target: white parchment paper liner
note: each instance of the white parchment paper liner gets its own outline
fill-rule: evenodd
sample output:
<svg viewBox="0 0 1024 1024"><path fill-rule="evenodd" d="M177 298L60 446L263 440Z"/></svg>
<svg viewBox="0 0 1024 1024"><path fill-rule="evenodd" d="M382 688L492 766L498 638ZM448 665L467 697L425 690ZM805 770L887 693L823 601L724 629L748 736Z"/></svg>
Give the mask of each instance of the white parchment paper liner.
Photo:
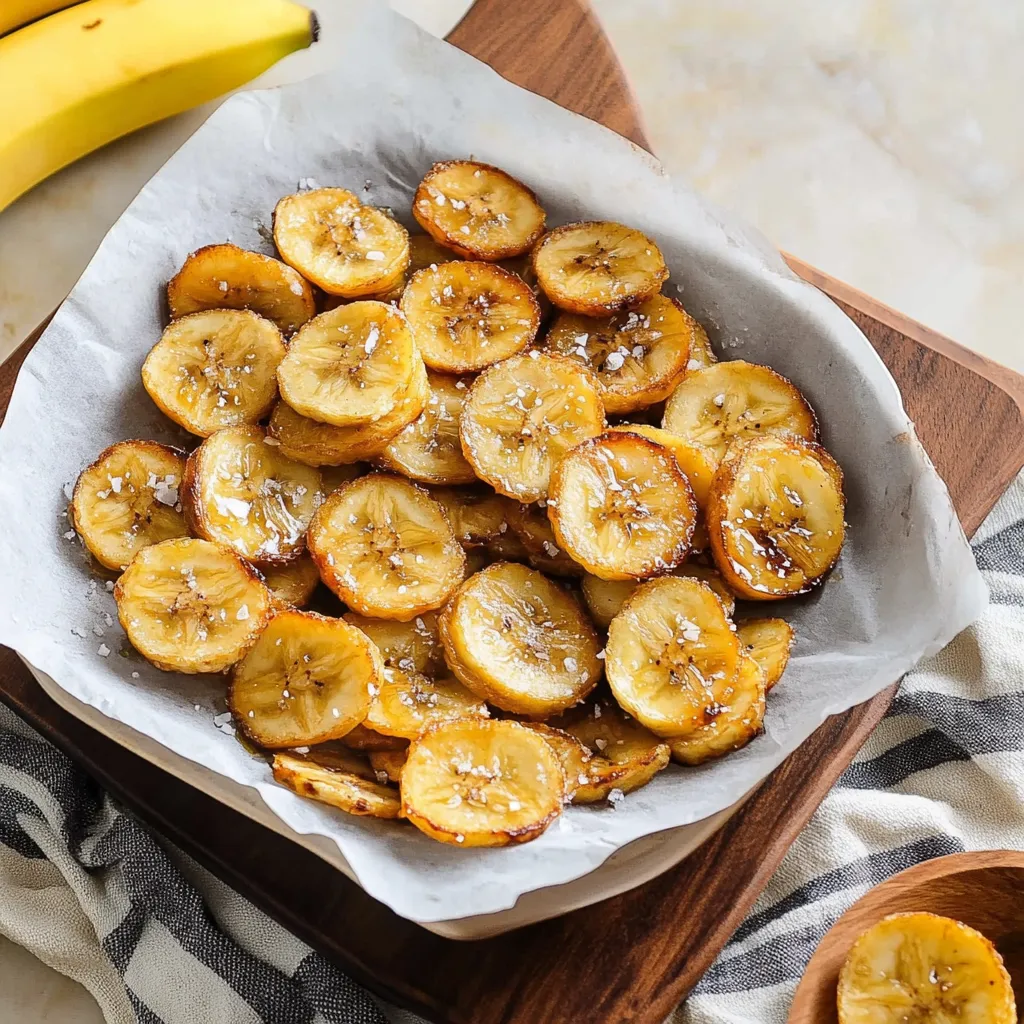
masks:
<svg viewBox="0 0 1024 1024"><path fill-rule="evenodd" d="M578 878L636 837L702 819L733 803L791 753L827 716L866 700L946 643L979 614L987 595L945 490L914 434L894 383L864 336L828 299L792 275L768 244L668 178L653 159L618 136L503 81L488 68L377 5L352 4L341 61L329 76L231 98L164 166L121 217L24 366L0 436L0 560L8 584L0 590L0 642L14 648L76 698L192 760L255 790L291 829L334 841L367 891L409 919L437 922L510 908L521 893ZM91 573L78 541L66 538L65 486L108 444L131 436L190 443L157 411L141 387L139 367L164 325L163 286L190 250L221 239L270 252L264 236L274 203L305 179L360 191L373 204L392 206L407 223L412 191L433 160L470 155L505 168L537 190L552 225L581 218L620 220L650 233L662 247L672 274L669 287L706 326L721 356L767 363L797 382L820 415L824 441L847 473L849 536L839 569L818 593L790 611L799 641L783 683L771 694L764 735L738 754L695 770L673 767L613 808L572 808L540 839L517 849L467 850L443 846L400 824L353 818L298 797L272 782L267 766L212 723L223 708L224 680L160 673L126 649L110 595Z"/></svg>

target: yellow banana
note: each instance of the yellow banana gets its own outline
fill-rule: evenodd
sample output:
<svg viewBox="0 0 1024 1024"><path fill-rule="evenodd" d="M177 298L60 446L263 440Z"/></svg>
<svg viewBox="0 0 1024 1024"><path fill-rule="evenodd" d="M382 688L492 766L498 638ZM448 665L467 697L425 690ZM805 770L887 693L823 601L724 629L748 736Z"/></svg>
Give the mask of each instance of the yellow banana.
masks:
<svg viewBox="0 0 1024 1024"><path fill-rule="evenodd" d="M309 45L316 38L316 20L311 10L286 0L87 0L0 38L0 210L46 177L89 152L129 132L208 101L247 82L291 52Z"/></svg>
<svg viewBox="0 0 1024 1024"><path fill-rule="evenodd" d="M79 0L5 0L0 7L0 36L19 27L72 5Z"/></svg>

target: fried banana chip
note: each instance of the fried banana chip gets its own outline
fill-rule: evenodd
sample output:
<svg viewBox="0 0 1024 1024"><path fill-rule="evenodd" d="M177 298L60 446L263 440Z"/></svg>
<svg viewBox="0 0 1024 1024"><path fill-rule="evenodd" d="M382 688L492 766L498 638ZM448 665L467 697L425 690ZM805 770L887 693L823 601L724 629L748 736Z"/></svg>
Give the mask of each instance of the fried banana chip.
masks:
<svg viewBox="0 0 1024 1024"><path fill-rule="evenodd" d="M337 808L351 814L387 819L401 818L400 800L397 789L342 770L322 766L307 758L290 754L275 754L273 761L273 775L276 780L300 795Z"/></svg>
<svg viewBox="0 0 1024 1024"><path fill-rule="evenodd" d="M404 672L434 677L446 673L443 648L440 638L437 614L431 610L409 621L401 621L371 618L350 612L345 614L344 619L363 631L378 647L386 667L397 668Z"/></svg>
<svg viewBox="0 0 1024 1024"><path fill-rule="evenodd" d="M382 682L370 705L365 724L379 733L413 740L429 726L466 717L489 717L487 705L455 679L430 679L425 676L395 668L383 669Z"/></svg>
<svg viewBox="0 0 1024 1024"><path fill-rule="evenodd" d="M585 569L559 547L548 516L546 504L541 503L526 505L509 502L508 524L527 551L527 559L534 568L551 575L562 576L582 576Z"/></svg>
<svg viewBox="0 0 1024 1024"><path fill-rule="evenodd" d="M497 494L488 487L482 485L473 487L444 487L432 489L431 494L441 505L460 544L466 549L482 546L508 531L508 516L511 503L503 496Z"/></svg>
<svg viewBox="0 0 1024 1024"><path fill-rule="evenodd" d="M748 619L737 625L737 635L744 651L758 663L764 673L766 690L770 691L782 676L788 663L794 638L794 630L785 620L778 618Z"/></svg>
<svg viewBox="0 0 1024 1024"><path fill-rule="evenodd" d="M400 782L401 773L408 756L408 750L406 749L387 751L374 751L369 753L369 762L375 773L378 782L383 784L387 781L397 784Z"/></svg>
<svg viewBox="0 0 1024 1024"><path fill-rule="evenodd" d="M361 753L368 753L404 751L408 748L408 740L396 737L385 736L371 729L363 723L359 723L340 740L347 747Z"/></svg>
<svg viewBox="0 0 1024 1024"><path fill-rule="evenodd" d="M303 554L296 559L284 564L262 569L265 583L271 593L275 609L304 607L310 600L320 581L319 571L309 554Z"/></svg>

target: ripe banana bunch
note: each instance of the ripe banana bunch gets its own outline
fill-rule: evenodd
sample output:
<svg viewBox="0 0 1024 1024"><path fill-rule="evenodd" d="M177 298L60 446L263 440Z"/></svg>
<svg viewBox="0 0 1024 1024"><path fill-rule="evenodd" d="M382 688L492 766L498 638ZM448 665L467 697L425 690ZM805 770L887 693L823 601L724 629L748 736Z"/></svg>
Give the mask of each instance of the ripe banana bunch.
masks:
<svg viewBox="0 0 1024 1024"><path fill-rule="evenodd" d="M311 44L317 35L313 12L288 0L138 0L92 0L40 17L67 4L54 0L6 0L0 7L0 33L36 17L41 19L0 38L0 210L53 173L86 154L125 134L213 99L249 81L288 54Z"/></svg>

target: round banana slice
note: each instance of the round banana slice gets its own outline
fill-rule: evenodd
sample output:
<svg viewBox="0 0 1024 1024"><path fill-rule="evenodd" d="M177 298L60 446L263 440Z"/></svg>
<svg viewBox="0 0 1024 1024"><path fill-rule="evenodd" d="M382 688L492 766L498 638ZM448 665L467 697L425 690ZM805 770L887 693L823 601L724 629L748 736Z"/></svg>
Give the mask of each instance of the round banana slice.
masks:
<svg viewBox="0 0 1024 1024"><path fill-rule="evenodd" d="M355 815L389 819L396 819L402 815L398 791L394 788L339 769L322 766L307 758L291 754L276 754L273 759L273 774L275 779L298 794Z"/></svg>
<svg viewBox="0 0 1024 1024"><path fill-rule="evenodd" d="M574 777L566 767L567 787L575 789L573 803L592 803L607 799L615 788L624 794L643 787L660 771L668 765L670 758L669 746L644 727L624 713L614 701L604 697L586 701L551 720L551 726L569 736L584 749L586 760Z"/></svg>
<svg viewBox="0 0 1024 1024"><path fill-rule="evenodd" d="M451 262L429 267L413 275L402 296L401 309L408 319L425 362L430 368L449 373L465 373L479 370L525 350L536 336L540 321L539 307L531 289L519 276L492 264L477 262Z"/></svg>
<svg viewBox="0 0 1024 1024"><path fill-rule="evenodd" d="M531 553L513 531L509 529L488 542L486 549L491 561L503 561L518 562L526 564L530 562Z"/></svg>
<svg viewBox="0 0 1024 1024"><path fill-rule="evenodd" d="M463 257L452 250L439 243L428 234L410 234L410 262L406 272L406 283L413 274L419 271L435 265L461 260Z"/></svg>
<svg viewBox="0 0 1024 1024"><path fill-rule="evenodd" d="M653 241L641 232L613 222L580 222L556 228L544 237L533 252L533 264L540 286L556 307L591 317L609 316L621 310L636 306L655 295L669 275L661 251Z"/></svg>
<svg viewBox="0 0 1024 1024"><path fill-rule="evenodd" d="M284 402L277 402L268 426L268 432L279 444L283 454L296 461L315 466L345 466L377 457L402 430L420 415L429 396L428 378L422 360L416 358L412 382L389 414L371 423L356 426L340 427L318 422L301 415Z"/></svg>
<svg viewBox="0 0 1024 1024"><path fill-rule="evenodd" d="M551 575L562 576L582 576L585 569L559 547L547 513L546 504L523 505L509 502L508 523L526 550L527 559L534 568Z"/></svg>
<svg viewBox="0 0 1024 1024"><path fill-rule="evenodd" d="M408 740L396 737L385 736L373 730L362 723L357 725L343 737L341 742L348 748L363 753L368 753L403 751L408 748Z"/></svg>
<svg viewBox="0 0 1024 1024"><path fill-rule="evenodd" d="M142 383L155 404L173 421L197 436L205 437L224 427L255 423L268 414L277 396L277 369L287 350L278 326L251 311L218 309L190 314L170 323L142 366Z"/></svg>
<svg viewBox="0 0 1024 1024"><path fill-rule="evenodd" d="M520 256L501 261L500 266L518 276L529 286L537 301L540 313L540 318L542 325L550 318L553 308L552 304L540 287L533 267L532 254L527 253Z"/></svg>
<svg viewBox="0 0 1024 1024"><path fill-rule="evenodd" d="M433 680L415 673L408 673L396 668L384 668L380 688L373 698L366 720L367 726L382 734L413 740L428 727L438 723L468 717L489 717L487 705L454 679Z"/></svg>
<svg viewBox="0 0 1024 1024"><path fill-rule="evenodd" d="M320 581L319 571L309 554L303 554L291 562L262 569L265 583L272 595L274 607L278 609L304 607L310 600Z"/></svg>
<svg viewBox="0 0 1024 1024"><path fill-rule="evenodd" d="M277 259L227 243L206 246L190 254L179 271L168 283L167 292L171 318L176 319L195 312L214 309L249 309L275 323L285 335L290 335L316 314L315 297L309 283L291 267Z"/></svg>
<svg viewBox="0 0 1024 1024"><path fill-rule="evenodd" d="M474 382L461 417L460 432L463 451L479 477L501 493L527 504L546 498L553 467L571 447L600 433L604 426L604 411L596 382L589 372L566 358L532 353L507 360L485 371Z"/></svg>
<svg viewBox="0 0 1024 1024"><path fill-rule="evenodd" d="M749 619L737 625L737 635L744 652L754 659L764 672L766 690L770 691L782 676L788 663L794 638L794 630L785 620L779 618Z"/></svg>
<svg viewBox="0 0 1024 1024"><path fill-rule="evenodd" d="M797 388L788 380L768 367L734 359L688 373L667 402L663 422L664 429L685 439L711 448L721 460L731 443L766 434L794 435L813 442L817 436L817 421L814 413Z"/></svg>
<svg viewBox="0 0 1024 1024"><path fill-rule="evenodd" d="M809 591L834 566L843 546L845 502L842 471L829 454L818 445L791 438L765 436L732 448L716 475L708 505L707 517L712 553L719 571L738 596L754 600L778 599Z"/></svg>
<svg viewBox="0 0 1024 1024"><path fill-rule="evenodd" d="M396 668L404 672L434 677L446 673L443 647L441 643L436 612L428 611L407 622L371 618L350 612L345 614L345 620L363 631L377 646L382 656L385 666Z"/></svg>
<svg viewBox="0 0 1024 1024"><path fill-rule="evenodd" d="M663 577L639 586L610 624L605 663L608 680L616 700L627 712L658 735L669 738L690 735L721 712L725 695L736 676L741 655L740 645L719 598L709 587L691 578Z"/></svg>
<svg viewBox="0 0 1024 1024"><path fill-rule="evenodd" d="M256 571L227 547L200 539L171 539L140 549L115 584L114 593L119 620L133 646L159 669L191 674L223 671L242 658L260 634L271 615L271 595Z"/></svg>
<svg viewBox="0 0 1024 1024"><path fill-rule="evenodd" d="M716 688L716 703L707 710L704 722L682 737L670 740L672 757L680 763L695 766L742 748L761 732L764 717L766 688L764 672L754 659L741 653L737 673L727 686Z"/></svg>
<svg viewBox="0 0 1024 1024"><path fill-rule="evenodd" d="M286 196L276 206L273 220L274 240L282 259L330 295L354 298L384 294L400 283L409 261L409 237L406 229L382 210L362 205L356 195L341 188L321 188Z"/></svg>
<svg viewBox="0 0 1024 1024"><path fill-rule="evenodd" d="M278 367L278 380L282 398L295 411L311 419L338 426L354 426L378 421L393 411L412 382L418 354L407 322L393 307L377 301L366 300L348 304L322 314L304 326L291 341L287 354Z"/></svg>
<svg viewBox="0 0 1024 1024"><path fill-rule="evenodd" d="M436 488L431 491L432 496L441 505L460 544L467 549L485 545L498 536L508 532L509 500L483 485L476 487Z"/></svg>
<svg viewBox="0 0 1024 1024"><path fill-rule="evenodd" d="M593 372L601 385L604 404L609 414L626 414L668 399L687 371L693 337L699 326L676 301L662 295L655 295L636 307L599 319L561 312L543 341L547 350L578 360Z"/></svg>
<svg viewBox="0 0 1024 1024"><path fill-rule="evenodd" d="M307 544L326 584L353 610L368 617L408 620L443 605L463 579L465 556L453 533L442 508L421 487L389 474L378 473L359 478L333 494L315 515L308 533Z"/></svg>
<svg viewBox="0 0 1024 1024"><path fill-rule="evenodd" d="M671 453L659 445L629 432L608 432L575 447L557 464L551 480L548 514L560 547L592 574L608 579L637 579L668 571L681 564L687 555L698 511L691 489Z"/></svg>
<svg viewBox="0 0 1024 1024"><path fill-rule="evenodd" d="M421 482L431 484L454 485L476 482L476 474L463 455L459 435L459 421L470 383L464 379L428 372L430 396L420 416L399 433L378 459L382 466Z"/></svg>
<svg viewBox="0 0 1024 1024"><path fill-rule="evenodd" d="M412 211L416 220L437 242L470 259L494 261L512 257L529 251L544 231L545 215L533 192L516 179L496 167L472 161L459 160L436 163L420 183L414 196Z"/></svg>
<svg viewBox="0 0 1024 1024"><path fill-rule="evenodd" d="M709 339L703 327L698 324L691 342L691 349L687 369L689 371L705 368L718 362L718 358L714 352Z"/></svg>
<svg viewBox="0 0 1024 1024"><path fill-rule="evenodd" d="M1017 1014L1011 978L997 949L983 934L960 922L930 913L917 912L888 915L862 933L850 949L839 975L837 1000L839 1024L899 1024L906 1021L967 1024L1016 1024Z"/></svg>
<svg viewBox="0 0 1024 1024"><path fill-rule="evenodd" d="M342 737L367 716L372 692L381 682L384 669L378 650L362 632L342 620L296 610L278 611L244 659L234 669L227 702L245 735L263 748L276 749L315 744Z"/></svg>
<svg viewBox="0 0 1024 1024"><path fill-rule="evenodd" d="M408 753L407 749L391 751L377 751L368 753L369 760L379 783L384 784L387 780L396 784L400 782L401 772L407 759Z"/></svg>
<svg viewBox="0 0 1024 1024"><path fill-rule="evenodd" d="M565 791L562 767L550 745L536 732L515 722L468 718L433 726L412 743L401 777L402 812L417 828L438 841L468 847L501 846L529 841L539 836L561 813Z"/></svg>
<svg viewBox="0 0 1024 1024"><path fill-rule="evenodd" d="M305 534L314 513L324 499L320 471L287 458L277 446L265 444L266 434L261 426L227 428L210 436L188 457L181 496L187 522L194 535L232 547L245 559L261 565L281 564L295 559L305 549Z"/></svg>
<svg viewBox="0 0 1024 1024"><path fill-rule="evenodd" d="M109 446L78 478L71 501L71 521L86 547L102 566L116 570L123 569L140 549L164 540L187 536L188 532L178 497L185 466L184 453L153 441L129 440Z"/></svg>
<svg viewBox="0 0 1024 1024"><path fill-rule="evenodd" d="M489 566L465 582L440 616L440 634L450 669L471 691L498 707L515 713L543 716L561 711L582 699L596 684L601 674L598 636L574 596L538 572L516 563L506 562Z"/></svg>

